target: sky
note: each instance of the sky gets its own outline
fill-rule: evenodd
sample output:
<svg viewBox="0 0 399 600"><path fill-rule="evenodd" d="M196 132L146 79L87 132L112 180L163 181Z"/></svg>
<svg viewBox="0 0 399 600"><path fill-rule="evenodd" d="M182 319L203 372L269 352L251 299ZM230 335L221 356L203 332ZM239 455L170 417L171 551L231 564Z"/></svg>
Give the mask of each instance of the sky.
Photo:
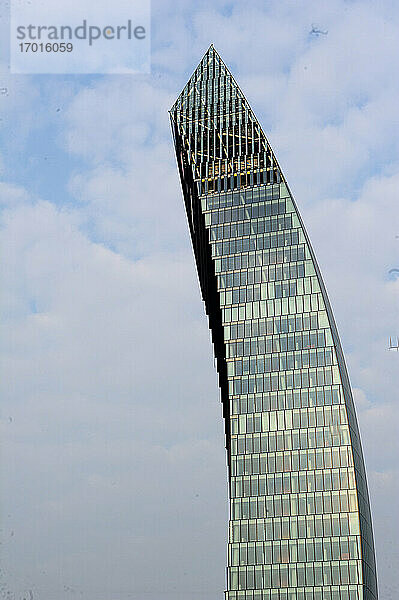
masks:
<svg viewBox="0 0 399 600"><path fill-rule="evenodd" d="M0 600L217 600L224 592L228 511L226 458L220 399L209 332L198 285L170 131L168 110L212 41L234 75L262 125L293 192L314 247L335 314L353 387L369 482L376 546L380 600L395 600L399 559L398 478L398 352L388 350L389 338L399 336L399 278L389 270L399 268L399 5L392 1L297 0L291 1L152 0L150 75L9 75L7 55L7 0L0 11L0 70L1 342L1 456L0 463L1 549ZM327 33L311 33L313 27Z"/></svg>

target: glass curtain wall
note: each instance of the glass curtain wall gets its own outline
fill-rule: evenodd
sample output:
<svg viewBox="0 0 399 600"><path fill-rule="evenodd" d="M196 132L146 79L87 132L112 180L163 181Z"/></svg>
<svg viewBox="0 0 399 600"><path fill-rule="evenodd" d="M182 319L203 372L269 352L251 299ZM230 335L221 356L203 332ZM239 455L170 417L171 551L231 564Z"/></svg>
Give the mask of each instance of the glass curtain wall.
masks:
<svg viewBox="0 0 399 600"><path fill-rule="evenodd" d="M226 600L377 600L377 592L372 527L362 450L349 381L334 319L317 263L293 197L265 135L239 87L214 48L210 47L170 111L173 135L186 210L203 298L209 319L217 363L225 423L229 474L230 512Z"/></svg>

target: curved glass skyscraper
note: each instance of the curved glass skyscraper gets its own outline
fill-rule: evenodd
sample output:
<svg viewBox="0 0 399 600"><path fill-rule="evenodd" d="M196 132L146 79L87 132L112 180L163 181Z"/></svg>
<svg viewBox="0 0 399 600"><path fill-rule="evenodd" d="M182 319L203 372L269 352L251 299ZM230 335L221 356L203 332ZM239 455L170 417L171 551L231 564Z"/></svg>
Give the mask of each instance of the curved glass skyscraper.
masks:
<svg viewBox="0 0 399 600"><path fill-rule="evenodd" d="M225 423L231 508L229 528L227 600L376 600L377 592L373 537L366 478L359 433L349 381L335 322L317 263L297 207L272 150L245 97L215 49L211 45L170 111L179 171L200 284L214 343Z"/></svg>

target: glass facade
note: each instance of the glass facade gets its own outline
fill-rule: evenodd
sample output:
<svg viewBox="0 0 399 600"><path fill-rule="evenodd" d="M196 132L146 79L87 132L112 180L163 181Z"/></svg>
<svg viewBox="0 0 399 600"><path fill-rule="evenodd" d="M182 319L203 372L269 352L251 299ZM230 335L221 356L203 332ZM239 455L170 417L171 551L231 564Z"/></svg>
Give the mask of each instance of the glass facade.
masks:
<svg viewBox="0 0 399 600"><path fill-rule="evenodd" d="M171 109L171 121L181 182L200 284L214 344L225 423L229 475L230 511L226 600L377 600L377 590L372 526L362 450L349 381L333 315L311 245L291 193L263 131L236 82L212 45Z"/></svg>

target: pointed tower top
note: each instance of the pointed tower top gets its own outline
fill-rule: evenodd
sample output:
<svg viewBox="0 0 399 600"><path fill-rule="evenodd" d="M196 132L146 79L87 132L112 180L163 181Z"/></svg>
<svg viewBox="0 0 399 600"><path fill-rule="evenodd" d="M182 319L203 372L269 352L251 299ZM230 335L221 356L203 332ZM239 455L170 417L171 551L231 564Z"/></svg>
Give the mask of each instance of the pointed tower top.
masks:
<svg viewBox="0 0 399 600"><path fill-rule="evenodd" d="M224 78L223 85L234 87L237 91L237 95L244 98L234 78L212 43L211 43L185 86L172 107L170 112L176 109L184 106L187 100L193 92L198 91L203 87L203 81L218 79L220 84L220 78Z"/></svg>
<svg viewBox="0 0 399 600"><path fill-rule="evenodd" d="M200 195L216 191L215 185L219 185L219 179L223 178L230 177L227 189L243 188L252 185L248 165L252 164L257 181L264 183L279 183L282 177L280 169L265 135L239 86L216 50L211 44L170 111L173 134L184 154L184 158L193 170L193 177ZM238 172L241 178L238 182Z"/></svg>

